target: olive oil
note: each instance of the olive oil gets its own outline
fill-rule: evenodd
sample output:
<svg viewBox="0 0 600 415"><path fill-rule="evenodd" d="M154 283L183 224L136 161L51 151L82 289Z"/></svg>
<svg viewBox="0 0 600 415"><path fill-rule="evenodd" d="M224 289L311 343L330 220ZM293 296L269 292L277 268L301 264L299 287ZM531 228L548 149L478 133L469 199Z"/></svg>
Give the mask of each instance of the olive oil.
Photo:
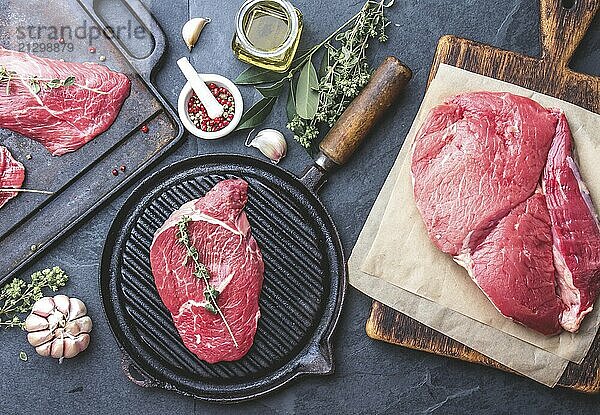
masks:
<svg viewBox="0 0 600 415"><path fill-rule="evenodd" d="M248 0L242 6L237 17L236 33L232 43L234 54L241 60L250 64L278 72L284 72L288 70L296 52L302 29L302 15L288 0Z"/></svg>
<svg viewBox="0 0 600 415"><path fill-rule="evenodd" d="M263 7L253 9L251 13L244 23L244 30L248 39L253 46L260 50L268 52L274 51L283 45L289 36L290 28L290 23L284 11L267 4Z"/></svg>

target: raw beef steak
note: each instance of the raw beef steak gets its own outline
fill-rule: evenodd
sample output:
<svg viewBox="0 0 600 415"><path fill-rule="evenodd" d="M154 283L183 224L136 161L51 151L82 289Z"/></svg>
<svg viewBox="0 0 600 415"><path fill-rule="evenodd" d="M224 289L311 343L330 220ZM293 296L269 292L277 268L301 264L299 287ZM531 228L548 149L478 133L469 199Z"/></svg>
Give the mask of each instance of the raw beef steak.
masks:
<svg viewBox="0 0 600 415"><path fill-rule="evenodd" d="M567 331L576 331L585 315L589 313L600 290L600 230L597 217L588 191L580 175L579 170L572 156L572 137L565 115L559 112L556 136L549 153L548 161L544 174L543 183L552 224L554 251L554 261L557 273L558 291L566 308L560 319L561 324Z"/></svg>
<svg viewBox="0 0 600 415"><path fill-rule="evenodd" d="M413 147L412 170L415 200L432 242L462 265L502 314L544 334L555 334L562 328L576 332L584 315L590 311L600 288L600 231L591 201L571 154L571 136L565 116L557 111L546 109L530 99L506 93L475 92L455 96L431 111L418 134Z"/></svg>
<svg viewBox="0 0 600 415"><path fill-rule="evenodd" d="M535 193L555 131L556 118L541 106L528 98L507 94L480 92L456 96L432 110L416 138L412 161L415 198L431 239L440 250L454 256L473 248L490 229L513 208Z"/></svg>
<svg viewBox="0 0 600 415"><path fill-rule="evenodd" d="M130 80L124 75L110 70L106 67L95 63L73 63L39 57L6 49L0 47L0 73L5 73L1 78L5 79L9 71L14 72L12 80L2 82L0 86L3 92L0 96L0 127L9 129L40 142L54 155L58 156L76 150L109 128L116 118L124 101L129 94ZM74 85L55 88L45 87L48 80L65 80L70 77L75 77ZM36 94L29 80L34 77L39 78L40 91Z"/></svg>
<svg viewBox="0 0 600 415"><path fill-rule="evenodd" d="M201 359L210 363L238 360L246 354L252 345L260 315L259 298L263 280L264 266L261 253L251 231L244 209L247 199L248 184L239 178L220 182L202 198L188 202L170 216L161 228L156 231L150 251L151 266L156 285L162 300L172 315L176 327L186 347ZM192 260L186 258L186 248L176 239L177 223L186 216L191 219L187 226L191 243L198 251L199 261L206 266L210 275L210 282L219 293L218 304L235 338L234 342L221 316L206 309L205 282L193 275Z"/></svg>
<svg viewBox="0 0 600 415"><path fill-rule="evenodd" d="M561 331L559 317L563 308L561 301L556 294L555 277L552 248L552 233L550 227L550 219L544 195L537 193L512 209L474 250L471 256L471 263L461 264L466 267L473 279L492 301L501 313L537 331L547 335L555 334Z"/></svg>
<svg viewBox="0 0 600 415"><path fill-rule="evenodd" d="M0 146L0 189L21 188L25 175L25 168L21 163L15 160L7 148L3 146ZM0 208L6 204L11 199L19 194L16 192L10 192L0 191Z"/></svg>

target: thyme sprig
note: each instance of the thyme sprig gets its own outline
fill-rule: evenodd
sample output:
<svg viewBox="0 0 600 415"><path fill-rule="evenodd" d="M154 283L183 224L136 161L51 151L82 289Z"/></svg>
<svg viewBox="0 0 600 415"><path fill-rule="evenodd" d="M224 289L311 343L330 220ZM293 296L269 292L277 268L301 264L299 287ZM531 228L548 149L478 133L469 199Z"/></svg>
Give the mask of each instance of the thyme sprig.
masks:
<svg viewBox="0 0 600 415"><path fill-rule="evenodd" d="M322 71L318 86L318 106L312 118L302 117L299 111L292 117L287 126L290 131L294 133L294 137L304 148L310 148L320 134L320 125L326 125L332 127L352 101L370 80L372 70L367 59L367 50L372 39L376 39L382 43L387 41L386 27L391 23L385 15L385 9L393 5L393 0L386 4L383 0L378 1L367 1L359 13L350 21L351 25L343 26L344 30L336 33L334 39L339 45L334 44L331 38L324 44L325 50L321 67Z"/></svg>
<svg viewBox="0 0 600 415"><path fill-rule="evenodd" d="M15 71L9 70L4 66L0 64L0 84L5 83L5 94L10 95L10 89L11 81L16 80L25 81L33 94L38 95L41 91L75 86L100 94L107 94L107 92L88 87L82 84L76 83L76 78L73 76L69 76L63 79L57 78L40 78L36 76L24 76Z"/></svg>
<svg viewBox="0 0 600 415"><path fill-rule="evenodd" d="M200 262L197 248L191 243L188 230L188 224L192 219L188 216L183 216L177 223L176 237L177 241L185 247L186 251L186 256L183 263L183 267L187 265L189 258L193 263L193 275L204 282L205 286L203 293L206 303L204 306L205 309L214 314L218 314L223 321L237 349L238 344L227 321L220 308L217 301L220 293L214 286L210 284L210 274L205 265Z"/></svg>
<svg viewBox="0 0 600 415"><path fill-rule="evenodd" d="M69 278L63 270L59 267L55 267L36 272L31 275L31 282L27 283L23 280L19 278L14 279L0 289L0 326L4 326L8 328L15 327L23 328L25 322L21 318L20 314L30 313L35 302L43 297L43 289L48 288L55 292L65 285Z"/></svg>

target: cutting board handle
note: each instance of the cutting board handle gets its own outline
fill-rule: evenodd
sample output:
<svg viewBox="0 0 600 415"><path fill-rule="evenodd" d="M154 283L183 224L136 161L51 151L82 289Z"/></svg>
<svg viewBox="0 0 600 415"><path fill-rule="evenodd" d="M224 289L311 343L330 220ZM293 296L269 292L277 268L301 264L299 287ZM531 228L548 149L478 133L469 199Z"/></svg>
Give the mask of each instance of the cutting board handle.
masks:
<svg viewBox="0 0 600 415"><path fill-rule="evenodd" d="M152 36L154 43L152 50L145 56L137 57L132 54L119 39L118 36L114 37L113 44L115 45L141 77L151 84L151 77L159 62L162 58L167 46L165 34L156 20L146 7L141 0L120 0L127 8L131 14L132 18L137 20L140 25ZM102 0L77 0L91 17L95 20L95 22L105 33L109 33L109 22L106 22L98 12L98 3Z"/></svg>
<svg viewBox="0 0 600 415"><path fill-rule="evenodd" d="M541 18L540 23L542 47L542 57L558 65L563 68L567 67L576 49L583 38L600 6L600 1L596 0L540 0L540 6Z"/></svg>
<svg viewBox="0 0 600 415"><path fill-rule="evenodd" d="M385 111L394 103L412 76L411 70L396 58L391 56L386 58L380 66L376 69L367 85L351 103L320 144L321 153L334 162L337 166L345 164L367 135L380 119Z"/></svg>

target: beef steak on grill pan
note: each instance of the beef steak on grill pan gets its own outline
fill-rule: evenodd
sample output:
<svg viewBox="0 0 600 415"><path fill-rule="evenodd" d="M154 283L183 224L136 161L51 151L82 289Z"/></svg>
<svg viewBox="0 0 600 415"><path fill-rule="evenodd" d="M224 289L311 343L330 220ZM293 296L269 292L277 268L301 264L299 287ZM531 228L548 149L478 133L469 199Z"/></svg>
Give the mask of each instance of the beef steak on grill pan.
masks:
<svg viewBox="0 0 600 415"><path fill-rule="evenodd" d="M238 360L246 354L252 345L260 313L258 302L263 280L264 264L260 250L251 232L250 225L244 210L247 200L248 183L240 179L230 179L219 182L204 197L187 202L174 212L154 235L150 251L150 262L157 289L165 306L169 309L176 327L186 347L201 359L210 363ZM190 219L186 226L190 243L196 250L200 263L206 266L210 279L209 283L215 290L220 313L215 310L213 304L207 301L205 282L194 274L194 266L186 248L178 239L179 223L184 218Z"/></svg>

